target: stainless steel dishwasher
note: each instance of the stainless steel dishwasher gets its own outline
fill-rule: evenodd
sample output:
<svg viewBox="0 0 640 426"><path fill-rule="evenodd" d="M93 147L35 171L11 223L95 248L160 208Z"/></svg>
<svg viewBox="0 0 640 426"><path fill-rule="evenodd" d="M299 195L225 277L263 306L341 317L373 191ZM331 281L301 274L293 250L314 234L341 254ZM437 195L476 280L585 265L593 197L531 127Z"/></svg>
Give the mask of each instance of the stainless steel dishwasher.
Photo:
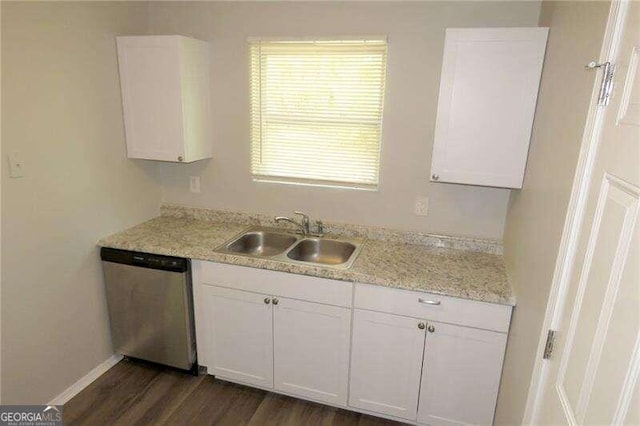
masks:
<svg viewBox="0 0 640 426"><path fill-rule="evenodd" d="M102 248L101 253L110 321L112 341L115 352L128 357L145 360L186 370L197 375L196 347L190 262L188 259L106 248Z"/></svg>

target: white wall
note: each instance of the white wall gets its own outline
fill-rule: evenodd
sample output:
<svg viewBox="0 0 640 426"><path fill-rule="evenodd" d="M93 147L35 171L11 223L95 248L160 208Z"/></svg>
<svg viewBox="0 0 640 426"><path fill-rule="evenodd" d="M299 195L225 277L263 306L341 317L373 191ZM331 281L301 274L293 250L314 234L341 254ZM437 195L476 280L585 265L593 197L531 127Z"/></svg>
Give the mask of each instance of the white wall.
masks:
<svg viewBox="0 0 640 426"><path fill-rule="evenodd" d="M517 301L512 320L502 381L496 416L496 424L512 425L521 423L543 320L565 218L593 86L599 73L584 70L584 65L598 58L602 43L610 3L604 1L594 2L568 1L549 2L544 1L541 10L540 25L551 27L523 190L513 192L508 211L505 232L505 259Z"/></svg>
<svg viewBox="0 0 640 426"><path fill-rule="evenodd" d="M160 164L159 169L164 201L195 206L271 214L290 214L294 209L306 211L316 218L430 232L502 239L509 190L434 183L429 183L429 175L445 27L537 26L540 2L473 2L242 2L155 2L150 5L149 31L153 34L184 34L211 42L214 158L192 164ZM387 35L389 44L380 192L370 192L258 183L253 182L250 175L249 128L249 72L247 37L254 36L350 36L355 35ZM416 195L427 195L430 200L429 216L423 218L412 213ZM189 194L189 176L201 175L202 194Z"/></svg>
<svg viewBox="0 0 640 426"><path fill-rule="evenodd" d="M96 243L99 238L157 215L160 201L160 187L152 176L155 165L126 159L114 35L144 33L146 26L146 5L133 3L2 2L2 162L10 151L20 151L25 165L24 178L10 179L8 167L2 167L2 404L45 403L112 355L101 268Z"/></svg>

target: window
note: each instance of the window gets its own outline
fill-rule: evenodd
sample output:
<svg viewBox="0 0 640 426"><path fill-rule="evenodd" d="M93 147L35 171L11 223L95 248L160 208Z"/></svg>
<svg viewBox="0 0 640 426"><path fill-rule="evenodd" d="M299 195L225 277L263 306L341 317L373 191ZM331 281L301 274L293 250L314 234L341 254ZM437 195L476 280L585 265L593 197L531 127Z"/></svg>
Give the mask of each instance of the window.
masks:
<svg viewBox="0 0 640 426"><path fill-rule="evenodd" d="M386 40L308 41L251 41L251 169L255 180L301 183L373 189L378 187L386 61Z"/></svg>

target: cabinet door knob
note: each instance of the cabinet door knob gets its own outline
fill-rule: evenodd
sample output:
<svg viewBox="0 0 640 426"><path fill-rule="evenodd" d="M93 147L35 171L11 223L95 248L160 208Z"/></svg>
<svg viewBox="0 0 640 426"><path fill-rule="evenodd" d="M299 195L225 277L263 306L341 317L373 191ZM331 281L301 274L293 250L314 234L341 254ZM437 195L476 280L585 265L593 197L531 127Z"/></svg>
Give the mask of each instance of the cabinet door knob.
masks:
<svg viewBox="0 0 640 426"><path fill-rule="evenodd" d="M418 328L422 330L425 329L425 323L423 322L419 322L418 324Z"/></svg>
<svg viewBox="0 0 640 426"><path fill-rule="evenodd" d="M434 174L433 173L432 178L434 181L438 181L439 180L439 176L438 174Z"/></svg>
<svg viewBox="0 0 640 426"><path fill-rule="evenodd" d="M433 325L429 325L427 329L429 331L427 332L433 333L435 331L435 327Z"/></svg>
<svg viewBox="0 0 640 426"><path fill-rule="evenodd" d="M179 162L182 162L183 161L183 157L181 156L180 156L177 158Z"/></svg>
<svg viewBox="0 0 640 426"><path fill-rule="evenodd" d="M267 298L264 299L264 303L266 304L270 304L271 303L271 299L267 297Z"/></svg>
<svg viewBox="0 0 640 426"><path fill-rule="evenodd" d="M272 302L274 306L275 305L278 305L279 301L277 298L273 298Z"/></svg>

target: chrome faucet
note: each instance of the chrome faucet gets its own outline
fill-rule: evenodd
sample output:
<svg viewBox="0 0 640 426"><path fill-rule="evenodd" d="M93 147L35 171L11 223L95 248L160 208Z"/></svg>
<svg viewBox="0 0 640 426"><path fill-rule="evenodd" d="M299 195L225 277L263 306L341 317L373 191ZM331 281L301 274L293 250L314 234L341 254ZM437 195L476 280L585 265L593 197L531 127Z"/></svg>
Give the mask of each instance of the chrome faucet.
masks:
<svg viewBox="0 0 640 426"><path fill-rule="evenodd" d="M303 212L298 211L294 211L294 214L302 216L301 217L301 222L303 233L304 236L310 235L310 220L308 215Z"/></svg>
<svg viewBox="0 0 640 426"><path fill-rule="evenodd" d="M312 233L310 229L310 219L308 215L302 212L298 211L294 211L294 214L302 216L300 223L288 217L283 216L279 216L275 217L275 221L279 223L283 221L291 223L297 226L300 230L297 232L305 236L310 236L323 237L324 233L323 225L321 221L316 221L318 229L318 233Z"/></svg>

